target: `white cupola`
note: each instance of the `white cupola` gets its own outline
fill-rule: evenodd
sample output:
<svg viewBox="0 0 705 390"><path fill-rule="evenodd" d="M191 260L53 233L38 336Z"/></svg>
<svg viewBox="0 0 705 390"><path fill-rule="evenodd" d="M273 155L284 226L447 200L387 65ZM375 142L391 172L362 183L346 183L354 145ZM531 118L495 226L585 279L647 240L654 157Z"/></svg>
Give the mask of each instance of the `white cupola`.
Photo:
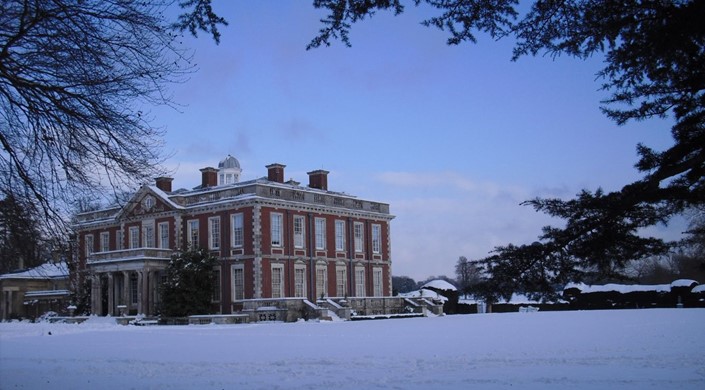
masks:
<svg viewBox="0 0 705 390"><path fill-rule="evenodd" d="M218 169L218 185L224 185L238 183L242 170L240 166L239 161L234 157L229 155L223 160L219 162Z"/></svg>

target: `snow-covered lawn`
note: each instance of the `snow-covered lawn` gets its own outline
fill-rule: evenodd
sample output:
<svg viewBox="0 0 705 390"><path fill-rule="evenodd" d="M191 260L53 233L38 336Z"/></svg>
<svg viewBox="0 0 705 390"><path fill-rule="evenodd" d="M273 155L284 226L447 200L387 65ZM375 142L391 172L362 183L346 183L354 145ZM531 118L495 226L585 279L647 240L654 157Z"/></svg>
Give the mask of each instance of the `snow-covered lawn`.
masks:
<svg viewBox="0 0 705 390"><path fill-rule="evenodd" d="M385 388L408 389L468 388L489 389L705 389L705 309L653 309L643 310L487 314L353 322L309 322L268 324L140 327L108 324L104 318L95 318L81 325L0 323L0 389L250 389L352 389Z"/></svg>

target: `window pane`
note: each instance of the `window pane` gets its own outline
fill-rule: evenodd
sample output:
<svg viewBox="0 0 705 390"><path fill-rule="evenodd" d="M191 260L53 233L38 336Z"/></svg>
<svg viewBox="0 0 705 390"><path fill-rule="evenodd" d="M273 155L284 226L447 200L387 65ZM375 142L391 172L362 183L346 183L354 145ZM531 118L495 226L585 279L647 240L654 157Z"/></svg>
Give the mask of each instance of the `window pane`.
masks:
<svg viewBox="0 0 705 390"><path fill-rule="evenodd" d="M346 282L346 270L343 268L337 268L336 271L336 297L343 297L347 295Z"/></svg>
<svg viewBox="0 0 705 390"><path fill-rule="evenodd" d="M117 232L116 230L116 248L117 250L121 250L125 248L124 247L123 241L124 239L122 230L118 230Z"/></svg>
<svg viewBox="0 0 705 390"><path fill-rule="evenodd" d="M315 243L316 249L322 250L326 248L325 243L326 239L325 228L325 219L321 218L315 218Z"/></svg>
<svg viewBox="0 0 705 390"><path fill-rule="evenodd" d="M283 272L283 268L279 267L272 267L272 298L281 298L283 295L282 290Z"/></svg>
<svg viewBox="0 0 705 390"><path fill-rule="evenodd" d="M240 300L244 299L244 268L233 268L233 284L234 300Z"/></svg>
<svg viewBox="0 0 705 390"><path fill-rule="evenodd" d="M355 222L354 225L354 241L355 239L354 246L355 252L362 252L363 250L363 224L360 222Z"/></svg>
<svg viewBox="0 0 705 390"><path fill-rule="evenodd" d="M306 297L305 284L305 268L295 268L295 297Z"/></svg>
<svg viewBox="0 0 705 390"><path fill-rule="evenodd" d="M242 247L244 239L243 234L243 214L239 213L241 214L236 214L232 215L232 244L231 242L232 247Z"/></svg>
<svg viewBox="0 0 705 390"><path fill-rule="evenodd" d="M276 247L282 246L282 214L271 214L271 229L270 227L271 235L271 245Z"/></svg>
<svg viewBox="0 0 705 390"><path fill-rule="evenodd" d="M365 297L365 276L364 269L360 268L356 268L355 273L356 295L358 297Z"/></svg>
<svg viewBox="0 0 705 390"><path fill-rule="evenodd" d="M129 231L130 239L130 249L140 248L139 247L139 228L137 227L130 227Z"/></svg>
<svg viewBox="0 0 705 390"><path fill-rule="evenodd" d="M382 270L376 267L373 271L373 282L374 296L382 296Z"/></svg>
<svg viewBox="0 0 705 390"><path fill-rule="evenodd" d="M297 248L304 248L304 244L305 240L304 235L304 216L294 216L294 246Z"/></svg>
<svg viewBox="0 0 705 390"><path fill-rule="evenodd" d="M209 249L220 249L220 217L215 217L213 218L209 218Z"/></svg>
<svg viewBox="0 0 705 390"><path fill-rule="evenodd" d="M169 248L169 224L167 223L160 223L159 226L159 237L160 235L159 243L159 247L163 249L165 249Z"/></svg>
<svg viewBox="0 0 705 390"><path fill-rule="evenodd" d="M144 236L143 241L143 247L149 248L153 248L155 247L154 242L154 227L153 223L148 223L150 224L144 224L143 227L143 232Z"/></svg>
<svg viewBox="0 0 705 390"><path fill-rule="evenodd" d="M199 221L197 220L192 220L188 222L188 232L187 232L189 239L189 244L191 248L197 248L199 245Z"/></svg>
<svg viewBox="0 0 705 390"><path fill-rule="evenodd" d="M344 221L336 220L335 223L335 242L336 250L339 251L344 251L344 247L345 223Z"/></svg>
<svg viewBox="0 0 705 390"><path fill-rule="evenodd" d="M381 247L381 226L379 225L372 225L372 247L373 253L380 253Z"/></svg>
<svg viewBox="0 0 705 390"><path fill-rule="evenodd" d="M327 293L327 289L326 286L327 282L326 273L326 268L321 267L316 269L316 298L326 297Z"/></svg>
<svg viewBox="0 0 705 390"><path fill-rule="evenodd" d="M109 251L109 232L101 232L100 237L101 252L105 252Z"/></svg>

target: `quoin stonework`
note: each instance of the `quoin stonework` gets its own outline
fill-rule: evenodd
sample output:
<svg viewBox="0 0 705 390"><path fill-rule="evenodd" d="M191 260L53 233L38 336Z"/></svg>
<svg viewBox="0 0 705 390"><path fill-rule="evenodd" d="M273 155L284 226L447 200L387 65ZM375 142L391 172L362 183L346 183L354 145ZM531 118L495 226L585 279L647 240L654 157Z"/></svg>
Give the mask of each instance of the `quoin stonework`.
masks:
<svg viewBox="0 0 705 390"><path fill-rule="evenodd" d="M361 199L355 196L328 190L328 170L308 171L308 185L291 180L285 181L285 165L277 163L266 166L267 175L255 180L240 181L241 167L236 157L228 156L216 167L201 168L202 184L190 190L172 188L172 178L160 177L151 185L143 185L127 204L76 215L75 222L78 244L77 260L83 276L90 280L92 314L102 315L144 314L153 316L159 313L160 287L169 258L177 248L206 248L220 260L215 272L217 282L213 292L213 313L227 314L260 309L285 310L290 301L314 308L317 302L327 302L334 306L356 299L370 311L368 300L392 296L390 223L394 217L386 203ZM390 304L381 299L377 311ZM286 319L281 312L276 319Z"/></svg>

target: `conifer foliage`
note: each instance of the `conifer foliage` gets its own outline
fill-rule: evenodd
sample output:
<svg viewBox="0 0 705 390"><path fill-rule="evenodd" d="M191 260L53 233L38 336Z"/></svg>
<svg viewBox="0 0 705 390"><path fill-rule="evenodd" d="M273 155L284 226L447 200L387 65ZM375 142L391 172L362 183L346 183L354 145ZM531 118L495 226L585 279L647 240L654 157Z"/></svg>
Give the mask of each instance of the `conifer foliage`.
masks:
<svg viewBox="0 0 705 390"><path fill-rule="evenodd" d="M217 264L217 259L204 249L190 249L178 252L173 255L166 269L166 279L161 286L162 301L161 306L161 315L168 317L181 317L199 314L207 314L211 312L211 304L214 281L214 268Z"/></svg>

